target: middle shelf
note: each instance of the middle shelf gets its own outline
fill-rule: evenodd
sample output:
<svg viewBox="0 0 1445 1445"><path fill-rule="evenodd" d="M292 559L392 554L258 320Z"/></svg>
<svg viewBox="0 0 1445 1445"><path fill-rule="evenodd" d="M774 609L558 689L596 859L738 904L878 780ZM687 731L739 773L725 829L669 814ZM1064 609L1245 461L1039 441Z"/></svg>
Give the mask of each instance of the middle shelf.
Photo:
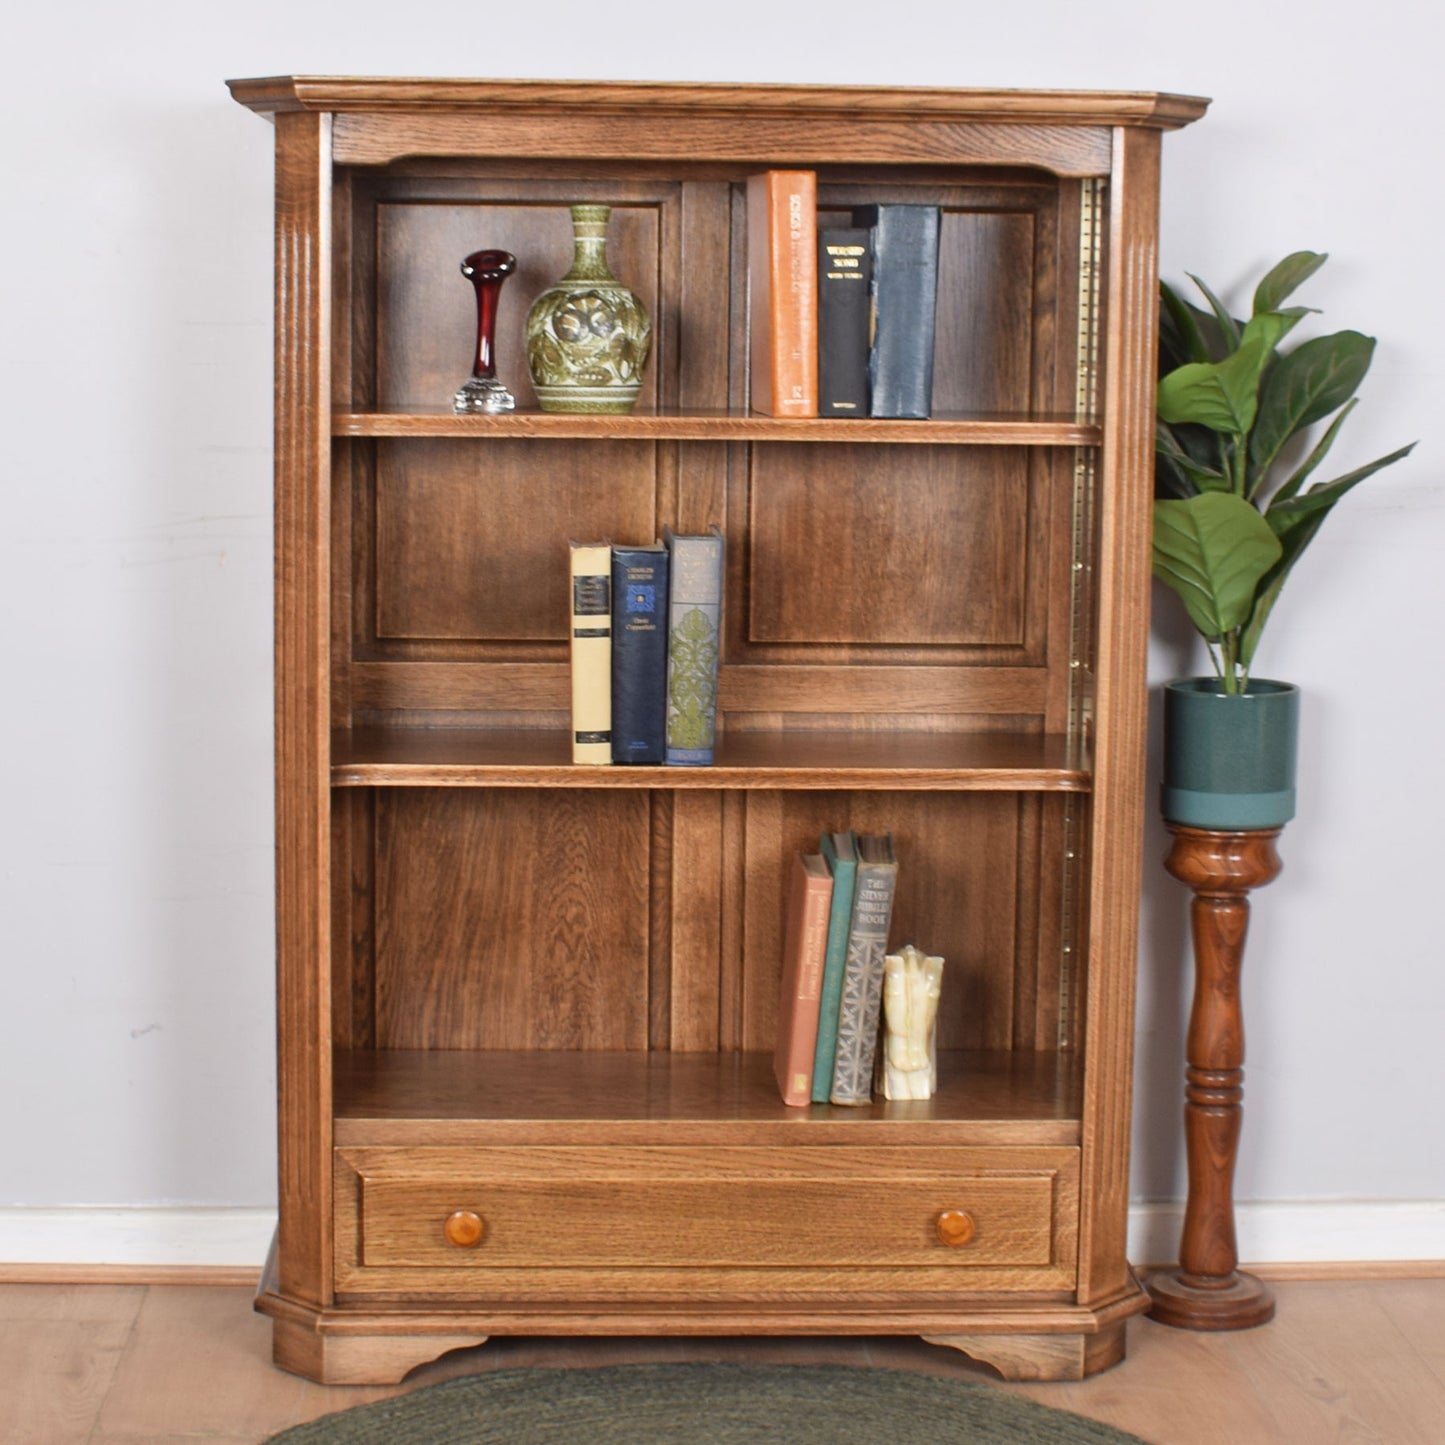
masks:
<svg viewBox="0 0 1445 1445"><path fill-rule="evenodd" d="M1062 415L1028 416L940 413L927 420L863 418L780 418L740 411L694 409L638 411L625 415L590 415L521 410L512 413L459 415L438 406L337 412L332 417L332 434L341 437L569 438L683 441L908 443L986 446L1009 445L1054 447L1097 446L1103 438L1100 424Z"/></svg>
<svg viewBox="0 0 1445 1445"><path fill-rule="evenodd" d="M971 732L733 731L719 741L715 764L706 767L650 766L577 766L571 762L569 733L559 729L375 727L338 730L332 737L331 779L339 787L568 787L607 789L992 791L997 792L1089 792L1092 773L1080 747L1061 736Z"/></svg>

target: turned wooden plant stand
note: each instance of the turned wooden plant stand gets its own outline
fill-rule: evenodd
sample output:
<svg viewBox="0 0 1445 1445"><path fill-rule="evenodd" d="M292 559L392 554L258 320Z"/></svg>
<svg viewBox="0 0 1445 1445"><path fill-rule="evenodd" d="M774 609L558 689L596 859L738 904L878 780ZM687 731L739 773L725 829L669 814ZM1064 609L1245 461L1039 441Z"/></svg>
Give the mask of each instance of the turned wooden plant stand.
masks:
<svg viewBox="0 0 1445 1445"><path fill-rule="evenodd" d="M1276 1305L1267 1284L1239 1269L1232 1194L1234 1170L1242 1118L1244 1038L1239 982L1249 913L1248 893L1273 881L1282 866L1274 845L1281 829L1227 832L1170 824L1174 840L1164 866L1192 889L1191 919L1196 975L1187 1046L1185 1122L1189 1186L1178 1268L1154 1273L1147 1282L1153 1318L1170 1325L1201 1330L1247 1329L1272 1319Z"/></svg>

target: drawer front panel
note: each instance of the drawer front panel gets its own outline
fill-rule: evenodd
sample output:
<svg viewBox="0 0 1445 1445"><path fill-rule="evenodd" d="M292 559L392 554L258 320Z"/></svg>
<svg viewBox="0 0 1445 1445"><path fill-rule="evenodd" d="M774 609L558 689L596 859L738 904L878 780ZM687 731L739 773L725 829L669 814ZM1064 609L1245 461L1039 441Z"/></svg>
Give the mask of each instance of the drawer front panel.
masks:
<svg viewBox="0 0 1445 1445"><path fill-rule="evenodd" d="M828 1268L1043 1266L1060 1263L1060 1234L1072 1237L1078 1156L1070 1149L956 1149L932 1150L618 1148L614 1149L346 1149L338 1157L338 1209L356 1208L356 1263L362 1268L484 1270L649 1267Z"/></svg>

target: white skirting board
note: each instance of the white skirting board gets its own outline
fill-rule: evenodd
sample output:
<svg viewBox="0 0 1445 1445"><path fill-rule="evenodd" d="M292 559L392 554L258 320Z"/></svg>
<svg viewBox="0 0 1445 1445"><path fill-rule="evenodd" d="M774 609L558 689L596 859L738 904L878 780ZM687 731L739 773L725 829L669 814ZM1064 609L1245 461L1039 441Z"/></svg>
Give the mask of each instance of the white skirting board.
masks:
<svg viewBox="0 0 1445 1445"><path fill-rule="evenodd" d="M1237 1246L1241 1261L1256 1265L1445 1260L1445 1200L1419 1201L1294 1201L1237 1203L1235 1209ZM1185 1209L1181 1201L1131 1205L1129 1225L1129 1259L1139 1266L1176 1263Z"/></svg>
<svg viewBox="0 0 1445 1445"><path fill-rule="evenodd" d="M275 1211L263 1208L185 1207L0 1208L0 1264L104 1265L186 1267L261 1267L275 1228ZM1236 1222L1240 1259L1252 1264L1445 1260L1445 1200L1433 1201L1303 1201L1236 1204ZM1130 1209L1129 1258L1140 1266L1176 1261L1183 1216L1182 1202L1138 1203Z"/></svg>
<svg viewBox="0 0 1445 1445"><path fill-rule="evenodd" d="M193 1267L261 1267L266 1258L277 1222L274 1208L189 1207L110 1207L0 1208L0 1264L27 1264Z"/></svg>

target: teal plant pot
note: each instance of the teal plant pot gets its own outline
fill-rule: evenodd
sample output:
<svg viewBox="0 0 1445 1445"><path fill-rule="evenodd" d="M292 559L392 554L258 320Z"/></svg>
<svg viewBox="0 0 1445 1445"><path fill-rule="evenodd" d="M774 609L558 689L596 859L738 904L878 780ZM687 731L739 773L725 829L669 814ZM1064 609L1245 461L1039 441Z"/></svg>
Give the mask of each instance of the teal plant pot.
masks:
<svg viewBox="0 0 1445 1445"><path fill-rule="evenodd" d="M1294 684L1252 678L1243 694L1224 694L1218 678L1179 679L1166 685L1164 719L1164 779L1160 806L1166 821L1192 827L1225 831L1283 827L1295 814L1299 694Z"/></svg>

